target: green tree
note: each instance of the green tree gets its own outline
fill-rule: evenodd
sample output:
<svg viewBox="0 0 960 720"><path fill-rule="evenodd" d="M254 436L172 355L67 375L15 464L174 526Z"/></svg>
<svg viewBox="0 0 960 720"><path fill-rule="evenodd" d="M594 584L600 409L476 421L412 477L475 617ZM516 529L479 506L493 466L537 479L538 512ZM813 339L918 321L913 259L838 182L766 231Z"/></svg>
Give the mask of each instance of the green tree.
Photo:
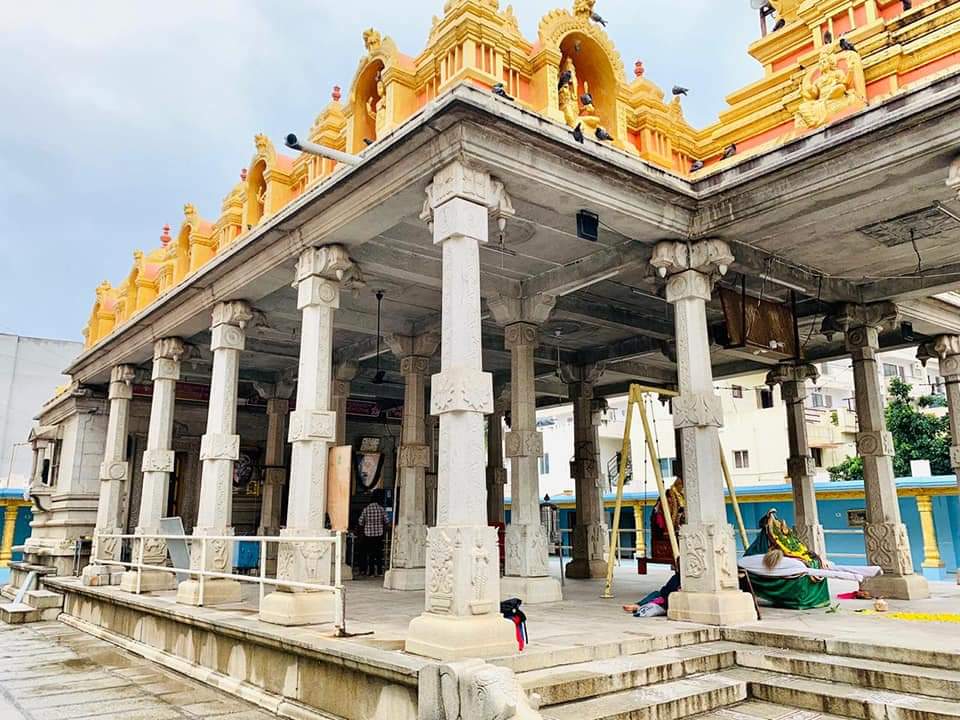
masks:
<svg viewBox="0 0 960 720"><path fill-rule="evenodd" d="M939 417L922 411L911 402L910 395L912 386L895 377L889 385L889 401L885 410L887 429L893 435L895 453L893 461L895 475L900 478L910 475L910 461L924 459L930 461L932 473L936 475L952 473L949 458L949 421L947 417ZM844 462L828 469L832 480L860 480L863 476L863 463L860 457L848 457ZM921 407L935 406L928 399L922 398L916 403Z"/></svg>

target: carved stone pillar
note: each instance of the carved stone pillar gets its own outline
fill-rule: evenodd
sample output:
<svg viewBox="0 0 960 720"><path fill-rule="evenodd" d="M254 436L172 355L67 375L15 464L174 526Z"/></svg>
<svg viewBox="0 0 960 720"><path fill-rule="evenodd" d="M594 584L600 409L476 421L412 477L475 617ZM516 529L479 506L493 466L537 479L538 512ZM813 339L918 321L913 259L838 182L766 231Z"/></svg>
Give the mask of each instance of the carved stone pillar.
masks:
<svg viewBox="0 0 960 720"><path fill-rule="evenodd" d="M521 299L500 297L488 300L488 305L496 320L505 327L505 346L511 353L511 430L505 437L505 451L511 462L511 518L505 532L505 576L501 581L501 597L521 597L526 604L553 602L563 599L559 581L549 576L549 537L540 517L539 460L543 453L542 437L536 426L536 406L534 352L539 342L538 329L555 305L555 297L539 295L535 297Z"/></svg>
<svg viewBox="0 0 960 720"><path fill-rule="evenodd" d="M867 561L884 569L884 575L865 581L865 587L876 596L904 599L927 598L929 593L926 580L914 572L907 531L901 519L892 459L894 452L893 439L886 426L881 385L876 358L879 347L879 332L885 326L894 324L899 316L895 305L885 302L868 305L841 304L824 323L844 330L847 350L851 353L853 364L854 388L859 431L857 435L857 452L863 460L867 521L865 532Z"/></svg>
<svg viewBox="0 0 960 720"><path fill-rule="evenodd" d="M945 380L951 441L950 452L950 464L960 483L960 336L954 335L940 335L925 346L928 355L937 357L939 362L939 373ZM960 188L960 161L957 161L957 183ZM957 572L957 583L960 584L960 572Z"/></svg>
<svg viewBox="0 0 960 720"><path fill-rule="evenodd" d="M722 405L714 390L706 316L706 303L710 301L715 278L725 274L734 257L726 243L718 240L691 243L665 241L655 245L651 263L666 280L666 300L674 307L679 394L673 401L674 426L680 430L682 467L687 504L686 523L679 528L681 589L670 597L669 618L715 625L726 625L754 620L756 616L752 598L738 589L735 542L732 528L726 519L718 433L722 423Z"/></svg>
<svg viewBox="0 0 960 720"><path fill-rule="evenodd" d="M486 470L487 486L487 510L488 524L505 523L504 498L504 489L507 479L507 474L504 466L503 445L503 420L508 401L500 399L495 387L494 411L487 419L487 466Z"/></svg>
<svg viewBox="0 0 960 720"><path fill-rule="evenodd" d="M321 537L330 533L325 529L328 450L336 435L336 414L332 407L332 383L333 323L335 310L339 305L340 284L357 272L344 247L335 245L309 249L301 255L297 265L295 282L302 319L301 343L298 374L296 410L289 417L289 439L292 444L287 524L281 535L290 537L291 542L280 544L278 554L278 578L301 582L312 581L330 584L333 567L332 545L325 543L293 542L296 537ZM265 598L260 609L260 619L278 625L303 625L332 621L334 609L334 596L331 591L305 592L282 586Z"/></svg>
<svg viewBox="0 0 960 720"><path fill-rule="evenodd" d="M393 590L425 590L425 561L427 532L425 515L426 505L425 475L430 463L430 448L427 442L425 418L426 386L431 357L439 344L440 336L434 332L416 336L388 335L387 342L392 351L400 360L401 372L405 380L405 388L399 460L399 512L392 539L392 567L384 577L384 587Z"/></svg>
<svg viewBox="0 0 960 720"><path fill-rule="evenodd" d="M814 463L808 440L804 404L807 396L806 383L808 379L815 382L820 375L813 365L783 363L767 375L767 384L771 386L779 384L786 407L788 441L790 454L787 460L788 475L791 479L795 517L794 528L798 536L810 550L826 560L826 545L822 526L819 522L816 495L814 485Z"/></svg>
<svg viewBox="0 0 960 720"><path fill-rule="evenodd" d="M98 534L122 534L126 524L121 516L122 510L121 499L130 477L129 464L126 458L128 429L134 367L127 365L118 365L112 369L108 395L110 407L103 462L100 469L100 493L98 503L96 532L93 543L91 559L119 560L121 543L117 538L100 538ZM109 585L114 577L118 583L122 570L121 566L90 564L83 569L82 579L83 585Z"/></svg>
<svg viewBox="0 0 960 720"><path fill-rule="evenodd" d="M514 626L499 614L500 584L496 529L486 525L484 415L493 411L492 377L482 371L481 312L479 244L487 241L489 210L508 205L502 184L455 161L437 173L428 189L423 217L431 223L435 243L441 246L443 259L441 372L433 378L431 389L431 413L440 416L437 525L427 531L426 612L411 621L405 645L406 651L444 660L496 656L514 653L516 646Z"/></svg>
<svg viewBox="0 0 960 720"><path fill-rule="evenodd" d="M572 535L572 559L566 566L566 577L584 579L605 577L609 544L603 500L603 488L598 429L599 413L594 412L594 385L604 370L602 363L582 366L562 365L560 378L568 385L570 398L573 405L574 439L573 459L570 464L570 472L575 482L575 524Z"/></svg>
<svg viewBox="0 0 960 720"><path fill-rule="evenodd" d="M346 444L347 403L349 399L351 390L351 383L355 378L359 368L359 364L351 359L339 363L335 366L332 384L332 405L336 414L336 433L334 441L335 446L342 446Z"/></svg>
<svg viewBox="0 0 960 720"><path fill-rule="evenodd" d="M290 412L290 401L294 388L293 380L290 376L278 378L275 383L254 383L255 390L267 403L266 411L268 421L264 462L264 478L261 496L261 508L258 534L265 536L276 536L280 533L283 511L282 504L283 490L287 477L287 469L285 461L287 420ZM276 571L277 545L269 542L266 547L266 571L268 576L274 576Z"/></svg>
<svg viewBox="0 0 960 720"><path fill-rule="evenodd" d="M234 463L239 458L240 437L236 432L237 400L240 354L245 346L245 330L253 315L251 307L243 301L219 302L212 311L211 346L213 361L206 430L200 441L201 482L197 521L192 533L194 537L232 535L232 504ZM233 543L225 540L211 540L206 543L205 558L201 550L201 541L191 543L191 568L230 574L233 567ZM203 603L209 605L239 601L242 597L239 581L220 578L205 579ZM201 601L199 578L191 578L178 585L177 603L199 605Z"/></svg>
<svg viewBox="0 0 960 720"><path fill-rule="evenodd" d="M186 348L180 338L165 338L155 342L152 374L153 389L146 450L143 454L141 463L142 473L141 503L136 534L157 534L161 532L160 521L166 510L170 475L174 470L174 452L172 448L172 439L176 384L180 376L180 362ZM176 586L174 573L162 571L143 571L139 587L141 592L172 589ZM141 540L144 546L143 555L145 564L160 565L166 564L167 554L166 542L156 539ZM122 590L136 593L138 580L136 571L123 573L120 584ZM139 543L134 543L133 558L139 557Z"/></svg>

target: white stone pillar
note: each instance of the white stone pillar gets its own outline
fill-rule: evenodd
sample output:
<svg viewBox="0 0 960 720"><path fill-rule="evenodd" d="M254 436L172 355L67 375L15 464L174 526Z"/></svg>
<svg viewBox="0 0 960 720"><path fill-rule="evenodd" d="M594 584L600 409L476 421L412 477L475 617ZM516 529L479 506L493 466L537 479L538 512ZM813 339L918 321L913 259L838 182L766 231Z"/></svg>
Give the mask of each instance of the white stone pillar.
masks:
<svg viewBox="0 0 960 720"><path fill-rule="evenodd" d="M180 361L185 351L184 342L178 338L165 338L155 342L152 374L153 384L151 408L146 449L143 454L141 463L142 473L141 503L136 534L157 534L161 532L160 521L166 510L170 477L175 465L172 444L176 384L180 377ZM162 571L143 571L139 586L141 592L173 589L176 585L174 573ZM147 539L143 541L143 556L145 564L164 565L167 559L167 547L163 540ZM122 590L136 592L138 585L137 573L132 571L123 573L120 584ZM133 558L139 558L139 543L133 543Z"/></svg>
<svg viewBox="0 0 960 720"><path fill-rule="evenodd" d="M212 312L211 345L213 360L206 431L201 439L200 458L202 463L200 496L197 521L192 533L194 537L232 535L232 503L234 464L239 457L240 437L236 432L237 400L240 354L245 346L245 330L253 315L251 307L242 300L217 303ZM204 561L200 540L191 543L191 568L230 574L233 567L233 543L225 540L207 541ZM204 605L237 602L242 598L239 581L219 578L205 579L203 599ZM201 604L199 578L191 578L179 584L176 602L191 605Z"/></svg>
<svg viewBox="0 0 960 720"><path fill-rule="evenodd" d="M876 358L879 347L879 332L883 327L895 324L898 318L898 310L892 303L885 302L868 305L843 304L836 308L829 322L845 331L846 347L852 356L856 407L859 430L857 434L857 451L863 460L867 521L865 532L867 562L882 567L884 575L865 581L865 588L878 597L906 599L924 598L930 596L926 580L914 572L907 530L901 519L892 459L894 448L892 436L886 429L884 402Z"/></svg>
<svg viewBox="0 0 960 720"><path fill-rule="evenodd" d="M498 394L494 401L494 413L488 416L487 435L487 466L486 470L487 488L487 511L488 523L505 523L504 498L504 489L507 479L507 474L504 466L503 443L503 423L506 401L500 399Z"/></svg>
<svg viewBox="0 0 960 720"><path fill-rule="evenodd" d="M584 579L605 577L609 542L603 500L598 426L600 419L594 408L594 385L604 370L603 364L591 364L583 366L562 365L560 378L568 385L570 398L573 405L574 437L573 459L570 463L570 472L575 482L576 497L575 524L572 533L572 560L565 566L566 577Z"/></svg>
<svg viewBox="0 0 960 720"><path fill-rule="evenodd" d="M443 259L441 372L432 379L431 411L440 418L437 526L428 530L425 613L410 622L405 647L408 652L446 660L500 656L516 652L515 627L499 614L500 584L496 529L486 525L484 415L493 411L492 377L482 369L481 312L479 244L488 241L488 211L504 188L487 175L455 162L438 172L428 189L424 217L431 221L435 244L441 245Z"/></svg>
<svg viewBox="0 0 960 720"><path fill-rule="evenodd" d="M297 264L295 286L298 290L298 305L302 318L301 344L298 373L296 410L290 416L289 440L292 444L287 526L281 533L292 541L280 544L278 554L278 579L332 584L333 552L330 543L293 542L296 537L319 537L331 534L325 528L327 489L328 450L336 437L336 413L332 409L332 382L333 326L335 309L339 306L340 281L355 269L345 248L336 245L305 250ZM264 599L260 609L260 619L271 623L290 626L331 622L334 616L334 594L328 591L311 592L282 587Z"/></svg>
<svg viewBox="0 0 960 720"><path fill-rule="evenodd" d="M287 477L287 469L285 459L287 422L294 385L289 377L273 383L254 383L257 393L267 402L266 412L268 421L264 462L264 480L261 495L261 508L258 534L266 536L276 536L280 532L282 517L282 496ZM277 546L269 542L266 549L266 570L268 576L274 576L276 571Z"/></svg>
<svg viewBox="0 0 960 720"><path fill-rule="evenodd" d="M134 367L127 365L117 365L112 370L108 393L110 407L103 462L100 469L100 494L98 502L96 532L93 542L91 559L120 560L121 541L115 538L99 538L99 534L124 534L126 525L123 521L121 500L130 475L126 456L130 407L132 396L132 384L135 374ZM123 568L113 565L101 565L93 562L83 569L82 580L83 585L109 585L114 577L118 583Z"/></svg>
<svg viewBox="0 0 960 720"><path fill-rule="evenodd" d="M427 531L425 517L426 501L425 474L430 462L430 448L427 442L425 418L426 386L431 357L440 342L439 334L427 333L415 337L392 335L387 338L388 345L400 361L401 372L405 380L405 388L399 462L399 516L393 532L392 568L385 575L384 588L395 590L425 590L425 560Z"/></svg>
<svg viewBox="0 0 960 720"><path fill-rule="evenodd" d="M505 453L511 462L511 519L505 531L505 576L501 581L501 598L519 597L527 604L554 602L563 599L559 581L549 576L549 537L540 517L539 460L543 453L542 437L536 426L536 406L534 352L539 342L538 328L548 317L556 302L553 296L539 295L531 298L496 298L488 300L488 305L498 323L505 326L505 346L511 353L511 427L505 438Z"/></svg>
<svg viewBox="0 0 960 720"><path fill-rule="evenodd" d="M945 389L947 398L951 443L949 454L951 466L960 484L960 335L940 335L925 346L929 354L938 358L940 375L945 379ZM958 162L957 180L960 184L960 162ZM957 571L957 583L960 584L960 571Z"/></svg>
<svg viewBox="0 0 960 720"><path fill-rule="evenodd" d="M823 560L827 560L825 539L822 526L819 522L816 494L814 484L815 468L808 441L804 404L807 396L806 383L808 379L816 382L819 375L814 365L783 363L767 375L767 384L771 386L779 384L786 407L788 441L790 454L787 460L787 467L791 482L794 504L794 530L806 546Z"/></svg>
<svg viewBox="0 0 960 720"><path fill-rule="evenodd" d="M714 391L705 303L710 301L715 278L724 275L734 259L727 244L717 239L692 243L665 241L655 245L651 263L667 281L666 300L674 307L679 394L673 401L674 426L680 430L682 467L687 501L686 523L679 528L681 577L682 589L671 596L668 616L672 619L715 625L726 625L756 620L752 598L738 589L735 542L732 528L726 519L718 431L722 424L722 405Z"/></svg>
<svg viewBox="0 0 960 720"><path fill-rule="evenodd" d="M336 431L334 443L338 447L346 444L347 403L350 396L351 383L356 376L360 365L355 360L348 360L339 363L335 366L332 384L332 405L336 415Z"/></svg>

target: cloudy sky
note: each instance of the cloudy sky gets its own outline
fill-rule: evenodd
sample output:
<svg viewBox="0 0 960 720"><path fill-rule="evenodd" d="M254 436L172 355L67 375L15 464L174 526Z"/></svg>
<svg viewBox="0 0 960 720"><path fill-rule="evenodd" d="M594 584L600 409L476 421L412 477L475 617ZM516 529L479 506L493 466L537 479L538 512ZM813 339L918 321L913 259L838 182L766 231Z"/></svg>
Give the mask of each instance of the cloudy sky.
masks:
<svg viewBox="0 0 960 720"><path fill-rule="evenodd" d="M415 56L424 46L432 15L442 13L443 0L350 0L166 0L160 4L143 0L34 0L6 3L0 25L0 200L0 332L79 340L91 307L96 284L105 279L118 284L130 270L133 250L156 248L163 224L178 227L184 202L193 202L203 216L215 221L223 198L252 154L254 132L265 131L278 143L288 131L304 132L328 101L332 85L348 87L363 49L361 31L371 25L394 38L402 51ZM758 22L747 0L599 0L597 9L609 22L608 30L630 70L638 57L644 61L648 77L667 90L676 82L692 89L684 111L693 125L713 123L728 93L761 76L761 68L744 50L758 34ZM513 0L525 36L535 39L538 20L546 12L573 0Z"/></svg>

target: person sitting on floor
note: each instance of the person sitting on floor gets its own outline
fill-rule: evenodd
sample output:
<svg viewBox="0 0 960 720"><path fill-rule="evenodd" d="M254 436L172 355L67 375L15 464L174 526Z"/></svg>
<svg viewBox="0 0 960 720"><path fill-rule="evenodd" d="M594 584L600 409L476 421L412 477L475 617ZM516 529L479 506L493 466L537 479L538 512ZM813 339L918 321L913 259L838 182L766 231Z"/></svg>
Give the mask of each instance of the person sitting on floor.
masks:
<svg viewBox="0 0 960 720"><path fill-rule="evenodd" d="M669 604L669 596L674 592L680 589L680 574L675 572L668 582L660 589L649 594L636 604L628 604L623 606L623 611L631 614L635 617L653 617L666 615Z"/></svg>
<svg viewBox="0 0 960 720"><path fill-rule="evenodd" d="M882 574L881 568L874 566L839 566L823 559L808 549L787 524L778 518L776 509L771 509L760 519L760 533L737 563L747 573L757 597L776 607L788 609L808 609L828 606L831 602L827 578L851 580L862 583L864 579Z"/></svg>

